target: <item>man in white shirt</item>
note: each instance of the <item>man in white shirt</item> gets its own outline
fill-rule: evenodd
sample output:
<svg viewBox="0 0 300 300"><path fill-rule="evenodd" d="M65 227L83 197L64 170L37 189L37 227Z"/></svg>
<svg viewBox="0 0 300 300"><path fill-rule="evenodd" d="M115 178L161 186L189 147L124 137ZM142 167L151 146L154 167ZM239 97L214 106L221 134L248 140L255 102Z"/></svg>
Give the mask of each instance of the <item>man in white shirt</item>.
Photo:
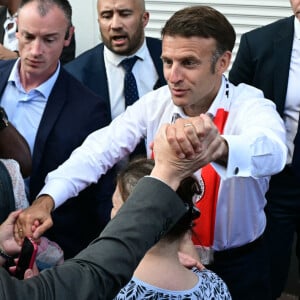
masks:
<svg viewBox="0 0 300 300"><path fill-rule="evenodd" d="M53 224L49 214L66 200L71 195L75 195L86 186L95 181L123 157L132 151L141 138L146 138L148 157L155 155L150 148L156 132L163 123L175 122L176 131L167 132L170 144L180 142L179 149L192 158L195 151L202 154L201 168L194 176L202 177L204 193L196 204L203 214L193 229L194 233L193 240L202 258L206 255L208 264L226 283L234 299L269 299L269 283L267 258L265 254L263 235L266 223L264 208L266 202L265 195L271 175L278 172L284 167L286 159L285 132L283 123L272 102L264 99L262 91L243 84L236 87L230 83L223 74L230 64L231 54L235 41L235 33L232 26L222 14L210 7L204 6L194 6L179 11L170 18L162 30L163 43L162 56L165 77L169 85L147 94L112 121L109 126L93 133L88 137L81 147L77 148L63 165L49 175L39 197L28 210L22 213L17 222L17 228L22 228L23 232L16 232L15 238L19 239L23 237L23 233L32 234L32 226L35 221L38 225L33 235L36 238ZM196 134L199 138L199 144L190 145Z"/></svg>

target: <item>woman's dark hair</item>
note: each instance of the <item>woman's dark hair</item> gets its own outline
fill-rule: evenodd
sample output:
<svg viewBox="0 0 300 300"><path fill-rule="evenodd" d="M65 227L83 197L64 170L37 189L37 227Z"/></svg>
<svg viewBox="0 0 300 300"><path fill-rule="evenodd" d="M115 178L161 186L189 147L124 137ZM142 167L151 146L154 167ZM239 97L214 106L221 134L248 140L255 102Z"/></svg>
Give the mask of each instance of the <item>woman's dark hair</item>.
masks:
<svg viewBox="0 0 300 300"><path fill-rule="evenodd" d="M194 206L193 201L195 194L201 195L201 189L197 180L193 177L188 177L181 182L179 187L176 192L185 204L187 207L187 213L182 217L165 237L168 241L172 241L177 239L185 233L192 227L193 220L200 216L199 210ZM126 201L128 197L131 193L139 180L143 177L150 174L154 166L154 162L152 159L142 158L138 158L129 162L127 166L117 175L117 182L119 189L121 195L124 202Z"/></svg>

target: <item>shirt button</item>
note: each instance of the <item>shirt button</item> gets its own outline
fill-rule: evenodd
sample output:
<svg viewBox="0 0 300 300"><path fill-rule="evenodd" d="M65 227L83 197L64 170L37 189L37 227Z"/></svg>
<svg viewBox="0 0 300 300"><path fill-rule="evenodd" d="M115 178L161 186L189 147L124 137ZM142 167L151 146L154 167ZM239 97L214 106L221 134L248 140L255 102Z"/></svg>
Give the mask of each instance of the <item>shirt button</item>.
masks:
<svg viewBox="0 0 300 300"><path fill-rule="evenodd" d="M234 173L236 176L239 172L239 168L237 166L234 171Z"/></svg>

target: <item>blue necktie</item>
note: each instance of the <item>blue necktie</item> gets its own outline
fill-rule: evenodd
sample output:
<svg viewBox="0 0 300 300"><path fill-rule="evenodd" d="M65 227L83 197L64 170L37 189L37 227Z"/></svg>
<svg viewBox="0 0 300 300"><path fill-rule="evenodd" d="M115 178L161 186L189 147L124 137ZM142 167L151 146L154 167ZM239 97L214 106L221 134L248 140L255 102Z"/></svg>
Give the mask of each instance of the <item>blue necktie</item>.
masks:
<svg viewBox="0 0 300 300"><path fill-rule="evenodd" d="M134 76L132 72L132 69L134 65L138 58L137 56L133 56L135 57L124 59L121 63L121 64L124 68L126 73L125 74L124 83L124 87L125 105L126 107L132 104L137 100L139 99L139 98L136 81Z"/></svg>
<svg viewBox="0 0 300 300"><path fill-rule="evenodd" d="M295 145L293 157L292 162L292 168L295 174L300 177L300 123L299 125L300 120L300 118L298 124L298 128L294 141L294 145Z"/></svg>
<svg viewBox="0 0 300 300"><path fill-rule="evenodd" d="M139 99L139 98L136 81L134 76L132 72L132 69L134 65L138 58L139 57L135 56L133 57L124 59L121 63L125 70L124 87L125 105L126 107L132 104L137 100ZM134 151L131 153L130 157L131 159L136 156L145 156L146 154L145 142L143 139L136 147Z"/></svg>

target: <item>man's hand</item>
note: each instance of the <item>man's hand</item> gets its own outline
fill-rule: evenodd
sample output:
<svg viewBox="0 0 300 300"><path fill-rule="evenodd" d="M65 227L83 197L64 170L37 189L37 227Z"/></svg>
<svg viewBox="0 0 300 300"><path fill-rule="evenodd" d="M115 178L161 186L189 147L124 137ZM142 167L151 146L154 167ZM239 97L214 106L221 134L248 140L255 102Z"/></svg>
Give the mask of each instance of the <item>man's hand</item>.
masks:
<svg viewBox="0 0 300 300"><path fill-rule="evenodd" d="M32 269L27 269L24 274L24 279L28 279L33 277L39 275L39 271L35 262Z"/></svg>
<svg viewBox="0 0 300 300"><path fill-rule="evenodd" d="M37 266L35 262L34 263L32 269L27 269L24 274L24 278L22 279L28 279L33 277L39 275L39 271ZM16 271L16 265L9 267L9 270L12 275L14 275ZM15 264L17 264L18 259L15 259Z"/></svg>
<svg viewBox="0 0 300 300"><path fill-rule="evenodd" d="M214 124L209 116L202 114L200 116L186 119L177 119L175 124L162 125L156 136L152 147L154 155L155 165L151 175L160 179L169 185L172 189L176 190L181 180L191 175L196 171L209 163L213 161L222 161L223 165L227 163L228 151L228 146L225 140L219 133L217 128Z"/></svg>
<svg viewBox="0 0 300 300"><path fill-rule="evenodd" d="M52 198L47 195L43 195L34 201L31 206L24 210L19 216L16 223L14 230L15 238L18 243L21 244L23 239L26 235L32 237L36 240L39 239L42 234L54 224L51 217L51 212L54 207L54 202Z"/></svg>
<svg viewBox="0 0 300 300"><path fill-rule="evenodd" d="M201 114L200 116L191 118L183 119L181 118L176 120L175 124L170 126L167 131L167 138L172 148L179 157L186 157L192 159L197 157L198 165L200 168L214 161L226 165L228 157L228 146L226 141L220 134L211 117L205 114Z"/></svg>
<svg viewBox="0 0 300 300"><path fill-rule="evenodd" d="M5 221L1 224L0 229L0 246L7 254L12 256L16 254L20 251L21 247L17 244L14 238L14 226L16 221L18 217L21 212L21 210L11 212Z"/></svg>
<svg viewBox="0 0 300 300"><path fill-rule="evenodd" d="M18 54L14 51L12 51L6 48L1 44L0 45L0 60L6 60L18 58Z"/></svg>

